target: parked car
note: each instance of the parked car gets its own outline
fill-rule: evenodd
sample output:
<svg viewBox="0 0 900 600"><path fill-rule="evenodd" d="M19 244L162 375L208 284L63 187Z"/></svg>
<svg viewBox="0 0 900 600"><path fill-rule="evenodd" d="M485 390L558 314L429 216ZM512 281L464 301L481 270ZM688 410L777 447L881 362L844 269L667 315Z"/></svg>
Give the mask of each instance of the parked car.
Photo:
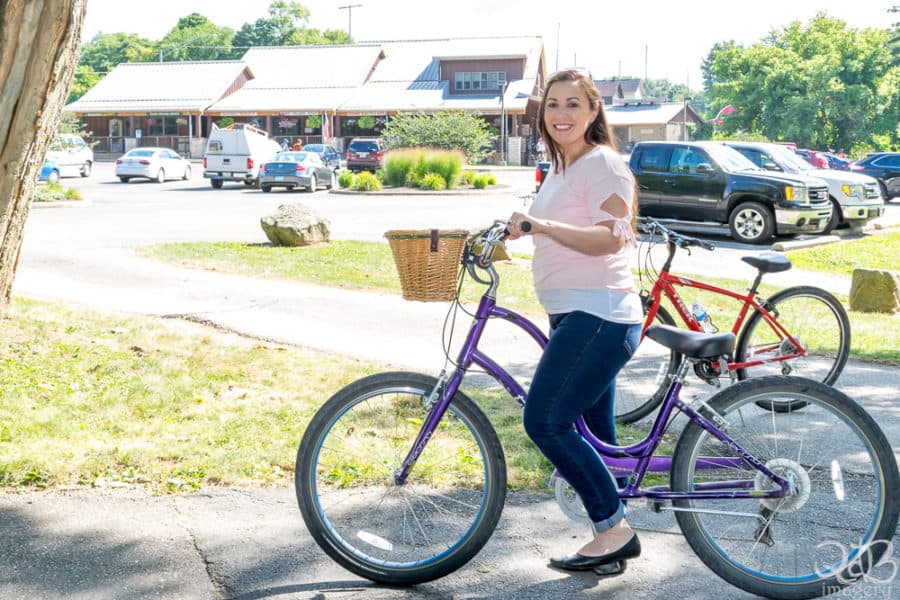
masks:
<svg viewBox="0 0 900 600"><path fill-rule="evenodd" d="M191 178L191 165L190 161L169 148L153 147L140 147L131 150L115 161L115 174L124 184L133 178L145 178L161 183L169 179L179 178L185 180Z"/></svg>
<svg viewBox="0 0 900 600"><path fill-rule="evenodd" d="M237 123L224 128L214 127L209 136L203 161L204 171L203 177L209 179L213 188L221 189L225 181L241 182L247 186L256 185L260 165L271 160L281 149L278 143L268 137L268 133L251 125Z"/></svg>
<svg viewBox="0 0 900 600"><path fill-rule="evenodd" d="M896 197L900 197L900 152L876 152L868 155L864 158L855 162L850 165L850 171L860 173L873 177L879 181L882 194L886 200Z"/></svg>
<svg viewBox="0 0 900 600"><path fill-rule="evenodd" d="M58 164L54 161L49 159L45 159L38 177L38 181L45 181L50 184L57 183L60 178L60 170Z"/></svg>
<svg viewBox="0 0 900 600"><path fill-rule="evenodd" d="M539 191L544 180L549 170L551 165L551 161L539 161L536 166L535 171L535 192Z"/></svg>
<svg viewBox="0 0 900 600"><path fill-rule="evenodd" d="M884 214L884 203L876 180L870 177L845 171L826 169L817 169L794 153L782 146L770 143L754 142L728 141L727 145L736 149L760 168L800 176L814 177L825 181L828 186L829 198L832 204L832 216L823 232L828 233L842 224L860 226Z"/></svg>
<svg viewBox="0 0 900 600"><path fill-rule="evenodd" d="M383 166L384 162L384 142L379 138L353 138L348 146L346 156L347 168L352 171L368 170L373 172Z"/></svg>
<svg viewBox="0 0 900 600"><path fill-rule="evenodd" d="M57 164L60 177L87 177L91 174L94 157L91 147L78 134L61 133L56 135L47 152L45 158L50 160Z"/></svg>
<svg viewBox="0 0 900 600"><path fill-rule="evenodd" d="M301 150L318 154L323 163L330 168L335 169L340 169L342 165L341 154L333 146L325 144L307 144Z"/></svg>
<svg viewBox="0 0 900 600"><path fill-rule="evenodd" d="M828 161L823 152L806 149L796 149L795 153L813 166L820 169L830 169Z"/></svg>
<svg viewBox="0 0 900 600"><path fill-rule="evenodd" d="M773 235L804 232L819 233L827 226L832 212L826 183L820 180L760 170L738 151L719 142L652 142L637 142L632 152L629 164L639 186L639 211L641 215L693 224L703 223L728 224L733 239L746 243L766 243Z"/></svg>
<svg viewBox="0 0 900 600"><path fill-rule="evenodd" d="M334 169L322 162L318 154L314 152L296 151L279 152L272 161L262 164L259 170L259 187L264 192L269 192L275 187L284 187L290 190L299 187L303 188L308 192L313 192L322 184L327 189L332 189L337 181Z"/></svg>
<svg viewBox="0 0 900 600"><path fill-rule="evenodd" d="M828 152L823 153L823 155L827 161L830 169L839 170L849 170L849 165L853 162L848 158L842 157L838 155Z"/></svg>

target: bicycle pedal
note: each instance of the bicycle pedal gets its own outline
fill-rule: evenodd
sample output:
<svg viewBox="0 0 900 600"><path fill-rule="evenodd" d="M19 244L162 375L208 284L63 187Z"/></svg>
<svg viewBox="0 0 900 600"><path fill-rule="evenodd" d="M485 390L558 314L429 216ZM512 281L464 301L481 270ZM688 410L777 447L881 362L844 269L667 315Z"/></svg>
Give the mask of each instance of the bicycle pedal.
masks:
<svg viewBox="0 0 900 600"><path fill-rule="evenodd" d="M626 571L627 565L627 560L618 560L607 564L598 566L593 568L594 573L600 577L608 577L620 575Z"/></svg>

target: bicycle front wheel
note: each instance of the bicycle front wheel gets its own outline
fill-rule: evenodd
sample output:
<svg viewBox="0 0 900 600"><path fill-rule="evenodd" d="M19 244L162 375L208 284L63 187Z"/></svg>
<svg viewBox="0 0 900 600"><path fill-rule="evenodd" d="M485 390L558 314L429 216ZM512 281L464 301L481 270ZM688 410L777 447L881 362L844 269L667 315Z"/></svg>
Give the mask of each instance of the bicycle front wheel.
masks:
<svg viewBox="0 0 900 600"><path fill-rule="evenodd" d="M663 401L669 382L669 376L675 373L681 360L680 354L648 338L644 337L635 353L618 373L616 380L615 419L621 423L630 423L638 421L654 411ZM675 321L664 308L660 306L653 323L675 326Z"/></svg>
<svg viewBox="0 0 900 600"><path fill-rule="evenodd" d="M769 298L769 311L795 341L778 332L758 311L751 315L738 340L736 352L736 362L765 361L760 365L737 370L738 379L776 374L800 376L833 385L844 368L850 352L851 327L846 310L834 296L818 287L800 286L782 290ZM765 409L796 410L801 406L761 405Z"/></svg>
<svg viewBox="0 0 900 600"><path fill-rule="evenodd" d="M677 521L688 543L703 562L726 581L746 591L770 598L811 598L832 593L864 576L870 582L891 580L896 569L873 568L888 550L898 521L898 497L900 482L896 461L888 441L872 417L846 395L821 383L796 377L770 376L737 383L717 394L707 402L727 422L721 428L747 452L790 483L791 491L782 498L724 498L732 491L764 491L777 488L774 482L742 460L742 454L693 422L686 427L674 451L670 485L674 491L715 490L723 499L674 500ZM760 401L803 402L806 406L801 412L761 412L757 405Z"/></svg>
<svg viewBox="0 0 900 600"><path fill-rule="evenodd" d="M475 556L490 537L501 514L506 492L506 470L504 456L498 437L482 411L462 393L457 393L403 484L395 483L395 472L410 451L430 411L425 402L437 383L435 378L419 374L395 372L370 376L345 387L323 405L308 425L298 451L294 482L300 510L311 535L321 548L339 564L358 575L380 583L409 585L429 581L453 572Z"/></svg>

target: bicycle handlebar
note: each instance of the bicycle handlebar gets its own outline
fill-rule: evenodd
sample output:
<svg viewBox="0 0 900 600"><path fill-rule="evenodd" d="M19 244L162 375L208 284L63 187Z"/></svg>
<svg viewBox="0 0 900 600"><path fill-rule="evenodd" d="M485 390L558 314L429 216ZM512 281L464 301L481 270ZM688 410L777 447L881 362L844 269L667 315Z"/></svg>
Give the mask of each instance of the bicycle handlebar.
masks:
<svg viewBox="0 0 900 600"><path fill-rule="evenodd" d="M710 251L715 250L715 246L703 240L691 236L687 236L676 232L670 229L655 219L648 217L640 217L638 220L638 228L643 232L649 234L660 233L666 242L682 248L688 248L694 246L703 248Z"/></svg>

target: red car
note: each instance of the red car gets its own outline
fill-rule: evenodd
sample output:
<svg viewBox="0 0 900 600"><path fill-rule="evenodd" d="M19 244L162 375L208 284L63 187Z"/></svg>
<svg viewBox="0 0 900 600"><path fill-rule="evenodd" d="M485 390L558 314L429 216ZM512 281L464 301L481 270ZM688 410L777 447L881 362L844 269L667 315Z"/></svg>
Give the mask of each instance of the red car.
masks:
<svg viewBox="0 0 900 600"><path fill-rule="evenodd" d="M830 167L828 159L823 152L806 149L796 149L795 152L815 167L821 169L829 169Z"/></svg>

